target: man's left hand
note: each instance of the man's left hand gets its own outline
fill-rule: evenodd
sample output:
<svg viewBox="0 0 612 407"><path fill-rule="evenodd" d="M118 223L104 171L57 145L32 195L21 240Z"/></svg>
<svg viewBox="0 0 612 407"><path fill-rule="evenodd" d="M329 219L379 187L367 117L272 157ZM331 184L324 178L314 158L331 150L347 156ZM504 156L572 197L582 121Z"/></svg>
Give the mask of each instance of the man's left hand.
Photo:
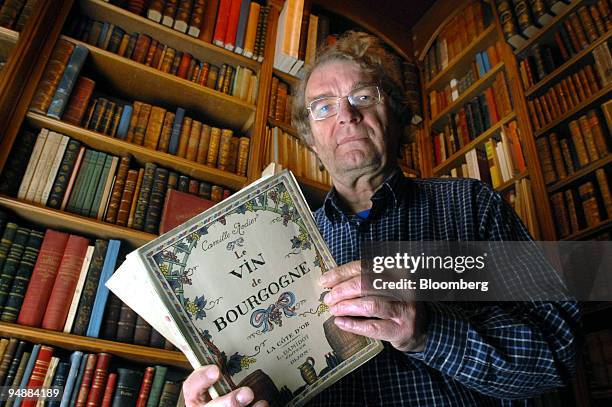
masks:
<svg viewBox="0 0 612 407"><path fill-rule="evenodd" d="M403 352L419 352L425 350L426 336L426 313L422 303L411 301L399 301L383 296L368 295L362 290L361 269L360 261L353 261L326 272L320 279L320 284L332 290L325 296L324 301L330 308L331 313L336 316L335 323L342 330L375 339L387 341L396 349Z"/></svg>

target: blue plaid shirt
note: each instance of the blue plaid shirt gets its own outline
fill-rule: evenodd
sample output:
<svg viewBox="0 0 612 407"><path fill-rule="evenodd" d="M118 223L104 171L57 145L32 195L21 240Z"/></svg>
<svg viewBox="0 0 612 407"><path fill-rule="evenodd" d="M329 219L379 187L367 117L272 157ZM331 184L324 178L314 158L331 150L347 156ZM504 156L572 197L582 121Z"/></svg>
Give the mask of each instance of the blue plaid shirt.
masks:
<svg viewBox="0 0 612 407"><path fill-rule="evenodd" d="M419 406L530 405L530 398L566 383L573 373L578 319L578 309L575 303L510 303L502 304L476 303L427 303L430 319L425 351L417 353L401 353L387 343L379 355L329 388L314 399L310 405L321 406ZM360 242L364 240L380 241L475 240L514 241L532 239L520 219L498 194L481 182L469 179L449 180L436 179L418 180L408 179L396 171L372 197L373 205L367 220L343 211L335 189L330 192L324 202L324 206L315 212L315 220L337 263L343 264L360 258Z"/></svg>

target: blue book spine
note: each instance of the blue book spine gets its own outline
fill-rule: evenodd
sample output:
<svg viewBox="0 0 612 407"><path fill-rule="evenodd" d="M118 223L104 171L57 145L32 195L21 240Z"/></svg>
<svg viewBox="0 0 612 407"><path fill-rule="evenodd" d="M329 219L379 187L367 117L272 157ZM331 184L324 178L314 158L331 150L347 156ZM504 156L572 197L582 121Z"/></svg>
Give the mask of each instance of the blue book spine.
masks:
<svg viewBox="0 0 612 407"><path fill-rule="evenodd" d="M66 407L69 405L72 392L78 373L80 369L81 361L83 357L83 352L79 351L74 351L70 357L70 369L68 373L60 405L60 407Z"/></svg>
<svg viewBox="0 0 612 407"><path fill-rule="evenodd" d="M131 118L133 110L132 105L124 105L124 107L117 130L116 137L123 140L126 138Z"/></svg>
<svg viewBox="0 0 612 407"><path fill-rule="evenodd" d="M87 56L89 52L87 48L79 44L77 44L74 49L69 60L47 112L47 116L60 120L76 81Z"/></svg>
<svg viewBox="0 0 612 407"><path fill-rule="evenodd" d="M482 77L485 73L484 63L483 61L482 52L481 54L480 52L476 54L476 62L478 70L479 77Z"/></svg>
<svg viewBox="0 0 612 407"><path fill-rule="evenodd" d="M90 319L86 334L86 336L96 338L98 337L107 300L109 294L109 290L105 284L112 275L115 269L121 241L115 240L110 240L108 246L101 274L99 283L93 305Z"/></svg>
<svg viewBox="0 0 612 407"><path fill-rule="evenodd" d="M242 0L239 19L237 29L235 44L235 48L234 53L242 54L247 23L248 21L251 0Z"/></svg>
<svg viewBox="0 0 612 407"><path fill-rule="evenodd" d="M182 125L185 114L185 109L179 107L176 111L175 118L173 125L171 136L169 142L168 153L174 155L177 153L178 146Z"/></svg>
<svg viewBox="0 0 612 407"><path fill-rule="evenodd" d="M24 372L22 379L19 385L19 388L26 388L33 370L41 345L36 343L33 348L27 363ZM18 407L21 405L23 398L17 397L13 403L13 407Z"/></svg>
<svg viewBox="0 0 612 407"><path fill-rule="evenodd" d="M64 362L60 362L57 367L56 371L51 384L52 387L58 387L65 388L66 377L68 372L70 368L70 363ZM47 402L47 407L59 407L62 400L56 400L54 399Z"/></svg>
<svg viewBox="0 0 612 407"><path fill-rule="evenodd" d="M80 389L80 385L82 381L84 375L84 371L87 364L87 358L92 354L88 354L82 356L76 379L73 384L73 388L71 390L69 398L69 404L65 407L71 406L75 406L78 395ZM65 388L65 393L69 393L66 390Z"/></svg>
<svg viewBox="0 0 612 407"><path fill-rule="evenodd" d="M95 45L100 48L104 48L103 45L104 45L104 41L108 33L109 28L111 23L105 22L104 21L103 26L100 35L99 35L97 43Z"/></svg>
<svg viewBox="0 0 612 407"><path fill-rule="evenodd" d="M486 50L481 53L483 61L483 64L485 72L488 72L491 68L488 52Z"/></svg>

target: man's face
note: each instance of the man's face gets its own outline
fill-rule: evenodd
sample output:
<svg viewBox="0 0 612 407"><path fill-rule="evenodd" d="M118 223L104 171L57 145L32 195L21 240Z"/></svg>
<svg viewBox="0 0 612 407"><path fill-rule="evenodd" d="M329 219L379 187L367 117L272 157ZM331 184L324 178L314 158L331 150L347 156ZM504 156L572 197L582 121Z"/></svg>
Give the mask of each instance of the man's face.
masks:
<svg viewBox="0 0 612 407"><path fill-rule="evenodd" d="M381 103L362 109L352 108L345 97L339 103L337 115L316 121L310 118L313 140L312 147L334 179L349 181L365 174L373 174L385 168L391 155L389 150L393 144L389 131L391 115L383 94ZM351 91L364 85L373 85L373 80L364 73L357 63L349 61L331 61L318 67L312 72L306 87L306 103L323 96L344 97Z"/></svg>

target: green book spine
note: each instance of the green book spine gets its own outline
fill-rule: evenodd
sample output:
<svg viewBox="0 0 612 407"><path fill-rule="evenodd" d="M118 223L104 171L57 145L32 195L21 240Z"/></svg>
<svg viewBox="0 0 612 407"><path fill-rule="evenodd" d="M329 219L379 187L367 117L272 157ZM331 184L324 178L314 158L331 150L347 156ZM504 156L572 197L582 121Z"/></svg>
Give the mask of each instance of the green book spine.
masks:
<svg viewBox="0 0 612 407"><path fill-rule="evenodd" d="M146 407L157 407L159 403L164 384L167 371L167 367L159 365L155 365L155 372L151 387L150 393L147 402Z"/></svg>
<svg viewBox="0 0 612 407"><path fill-rule="evenodd" d="M95 242L94 251L87 274L73 326L72 333L78 335L85 335L89 322L91 316L92 308L99 282L100 276L103 266L108 246L108 240L98 239Z"/></svg>
<svg viewBox="0 0 612 407"><path fill-rule="evenodd" d="M52 208L59 209L61 205L69 179L77 159L81 144L79 141L71 139L68 143L67 147L49 196L46 205Z"/></svg>
<svg viewBox="0 0 612 407"><path fill-rule="evenodd" d="M75 182L66 207L66 210L70 212L77 212L77 203L80 197L85 186L85 179L90 167L95 163L95 159L97 156L97 151L87 149L85 153Z"/></svg>
<svg viewBox="0 0 612 407"><path fill-rule="evenodd" d="M153 184L150 198L147 213L145 219L145 225L144 230L149 233L158 234L159 224L163 207L166 189L167 186L169 173L167 169L161 168L157 168L155 172Z"/></svg>
<svg viewBox="0 0 612 407"><path fill-rule="evenodd" d="M44 236L43 232L32 230L29 235L19 266L17 270L7 299L1 314L0 319L4 322L15 322L18 316L30 279L34 266L38 257L39 252Z"/></svg>
<svg viewBox="0 0 612 407"><path fill-rule="evenodd" d="M4 230L2 238L0 241L0 270L2 269L7 258L9 251L14 239L16 232L18 228L18 225L12 222L8 222Z"/></svg>
<svg viewBox="0 0 612 407"><path fill-rule="evenodd" d="M102 197L110 169L112 161L113 161L113 156L107 155L98 181L97 186L93 200L88 215L91 217L96 217L100 206Z"/></svg>
<svg viewBox="0 0 612 407"><path fill-rule="evenodd" d="M16 273L27 243L30 232L28 228L19 227L16 232L14 240L9 251L0 276L0 310L2 310L7 299Z"/></svg>
<svg viewBox="0 0 612 407"><path fill-rule="evenodd" d="M175 407L179 397L180 387L179 383L172 381L166 381L164 384L158 407Z"/></svg>
<svg viewBox="0 0 612 407"><path fill-rule="evenodd" d="M87 179L86 185L87 187L83 196L83 201L80 207L80 213L85 216L88 216L97 190L100 179L101 174L104 167L107 156L108 155L102 152L98 152L98 154L95 163L92 168L91 173Z"/></svg>
<svg viewBox="0 0 612 407"><path fill-rule="evenodd" d="M145 163L145 170L140 192L138 198L134 219L133 228L137 230L143 230L144 228L145 218L147 211L153 183L156 166L154 163Z"/></svg>

